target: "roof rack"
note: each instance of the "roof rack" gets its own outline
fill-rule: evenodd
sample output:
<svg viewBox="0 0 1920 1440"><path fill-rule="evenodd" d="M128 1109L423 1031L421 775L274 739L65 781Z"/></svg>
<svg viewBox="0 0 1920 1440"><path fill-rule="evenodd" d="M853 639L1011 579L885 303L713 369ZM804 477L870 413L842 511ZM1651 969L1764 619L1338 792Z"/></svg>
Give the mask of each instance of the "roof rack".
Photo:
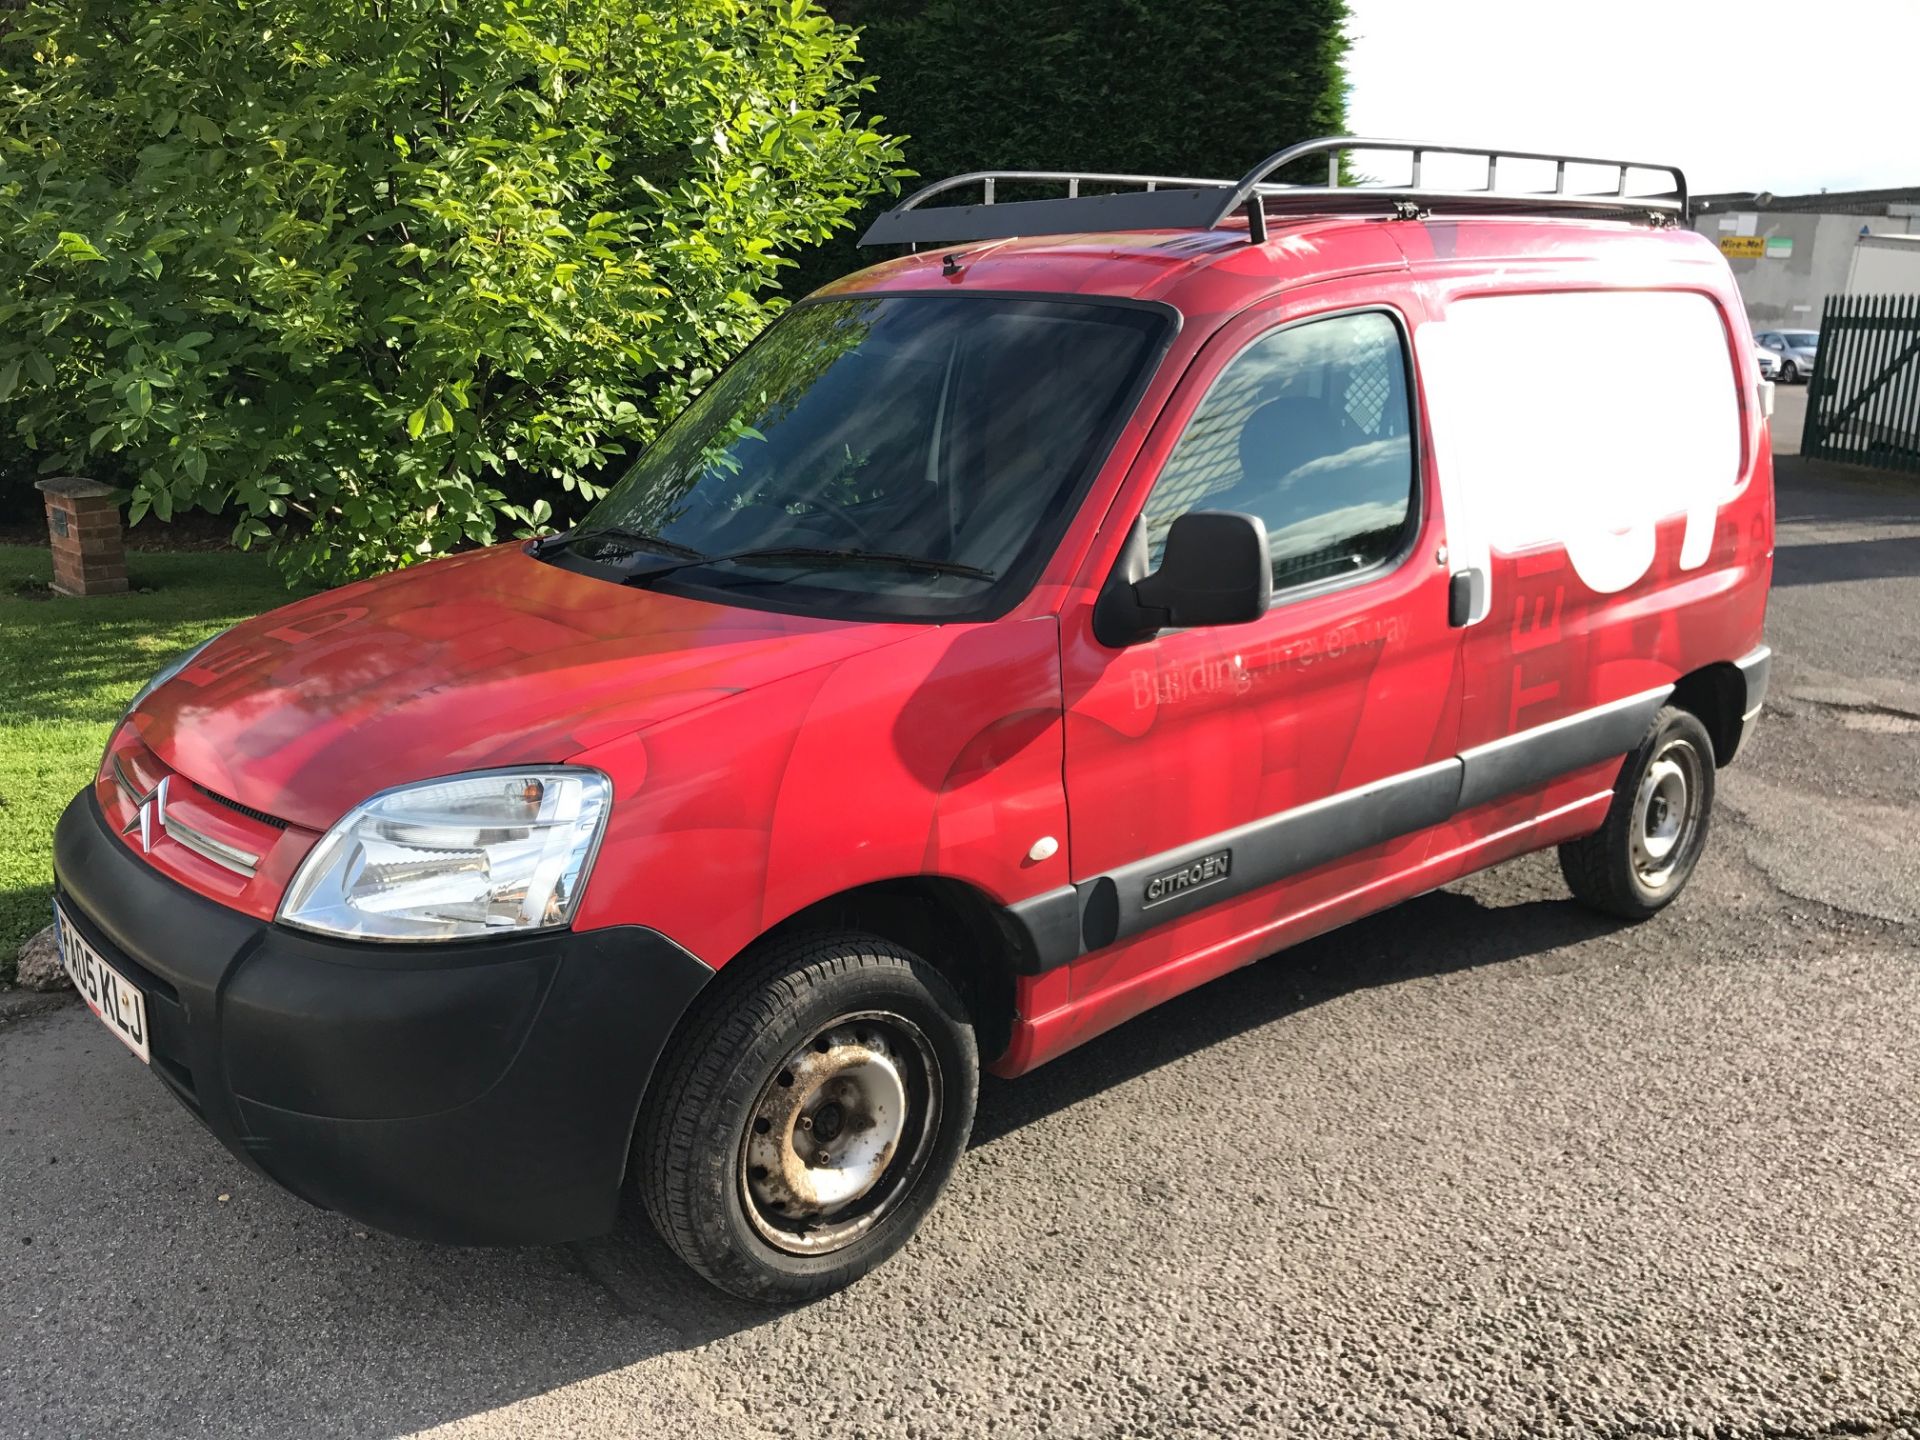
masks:
<svg viewBox="0 0 1920 1440"><path fill-rule="evenodd" d="M920 188L877 218L861 238L860 245L945 244L1039 235L1157 229L1213 229L1239 210L1246 212L1252 244L1266 241L1268 212L1318 214L1387 209L1404 216L1441 210L1531 214L1610 213L1646 216L1658 224L1689 219L1685 175L1675 166L1645 162L1355 137L1325 137L1290 146L1267 157L1238 180L1061 171L979 171L956 176ZM1341 160L1350 152L1396 152L1412 157L1409 184L1341 183ZM1423 162L1431 155L1470 156L1486 162L1486 186L1463 190L1427 188L1422 182ZM1499 188L1499 164L1508 160L1554 162L1556 186L1547 192ZM1325 185L1294 185L1270 181L1268 177L1302 160L1324 155L1328 177ZM1066 184L1066 197L995 203L997 183ZM1617 172L1613 190L1568 191L1568 166L1602 167ZM933 197L973 185L982 186L981 204L924 207ZM1633 170L1668 176L1672 188L1651 192L1628 188ZM1125 187L1116 193L1082 195L1085 184Z"/></svg>

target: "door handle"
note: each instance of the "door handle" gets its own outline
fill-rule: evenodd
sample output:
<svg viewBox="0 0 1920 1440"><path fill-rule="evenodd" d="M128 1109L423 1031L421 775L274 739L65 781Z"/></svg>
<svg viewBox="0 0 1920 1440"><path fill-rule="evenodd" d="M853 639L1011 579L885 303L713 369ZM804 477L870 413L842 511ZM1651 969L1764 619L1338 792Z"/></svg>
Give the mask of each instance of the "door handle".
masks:
<svg viewBox="0 0 1920 1440"><path fill-rule="evenodd" d="M1449 580L1448 621L1454 628L1464 627L1484 618L1488 608L1487 571L1477 566L1469 566L1453 574Z"/></svg>

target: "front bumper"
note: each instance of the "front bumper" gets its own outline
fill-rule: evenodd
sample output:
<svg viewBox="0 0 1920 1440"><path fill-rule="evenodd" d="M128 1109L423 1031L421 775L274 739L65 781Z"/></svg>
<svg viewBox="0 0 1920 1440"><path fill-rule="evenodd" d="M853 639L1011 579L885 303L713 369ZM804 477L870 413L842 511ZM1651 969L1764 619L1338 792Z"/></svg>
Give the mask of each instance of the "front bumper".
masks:
<svg viewBox="0 0 1920 1440"><path fill-rule="evenodd" d="M154 1071L225 1146L254 1169L313 1203L413 1239L476 1244L548 1243L603 1233L612 1227L638 1109L657 1058L710 969L654 930L627 927L433 946L379 945L328 939L264 922L205 898L156 871L110 832L90 790L71 802L55 829L56 893L70 922L145 994Z"/></svg>

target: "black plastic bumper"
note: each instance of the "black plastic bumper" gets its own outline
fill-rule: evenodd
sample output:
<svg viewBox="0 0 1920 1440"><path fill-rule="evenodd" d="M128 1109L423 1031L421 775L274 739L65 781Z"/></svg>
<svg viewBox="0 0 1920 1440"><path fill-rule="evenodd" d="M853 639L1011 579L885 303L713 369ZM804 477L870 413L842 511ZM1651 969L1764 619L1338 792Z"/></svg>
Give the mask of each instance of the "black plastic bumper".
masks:
<svg viewBox="0 0 1920 1440"><path fill-rule="evenodd" d="M436 1241L476 1244L546 1243L603 1233L613 1225L637 1110L660 1051L711 970L656 931L632 926L461 944L399 947L331 940L256 920L194 893L151 868L108 830L90 791L68 806L56 829L54 872L67 919L145 994L154 1070L230 1151L303 1198L396 1234Z"/></svg>

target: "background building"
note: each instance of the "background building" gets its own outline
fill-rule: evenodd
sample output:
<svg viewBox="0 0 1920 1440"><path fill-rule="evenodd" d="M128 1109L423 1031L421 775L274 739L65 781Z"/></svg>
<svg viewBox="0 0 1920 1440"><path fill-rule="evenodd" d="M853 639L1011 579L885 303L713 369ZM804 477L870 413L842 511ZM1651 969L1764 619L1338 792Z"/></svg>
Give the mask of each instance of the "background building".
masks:
<svg viewBox="0 0 1920 1440"><path fill-rule="evenodd" d="M1728 257L1754 328L1818 328L1827 295L1863 288L1848 285L1861 236L1920 235L1920 186L1900 188L1781 196L1745 193L1715 194L1695 197L1693 227L1717 243ZM1874 265L1862 268L1863 281L1880 272Z"/></svg>

